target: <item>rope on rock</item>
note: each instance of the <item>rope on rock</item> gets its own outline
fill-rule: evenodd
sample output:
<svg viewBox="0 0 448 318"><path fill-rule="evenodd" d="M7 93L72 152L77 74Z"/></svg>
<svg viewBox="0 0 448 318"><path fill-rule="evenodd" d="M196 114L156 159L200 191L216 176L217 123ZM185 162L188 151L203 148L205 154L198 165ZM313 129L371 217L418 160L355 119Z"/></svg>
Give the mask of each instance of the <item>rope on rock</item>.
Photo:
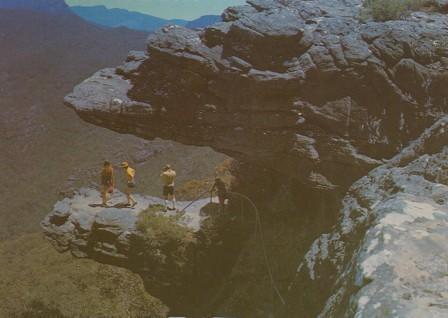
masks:
<svg viewBox="0 0 448 318"><path fill-rule="evenodd" d="M255 214L256 223L256 227L259 231L261 244L265 263L270 280L272 286L279 299L283 305L287 305L283 297L278 288L273 275L268 255L264 238L264 234L259 211L257 207L253 201L247 196L243 194L236 192L228 192L231 194L235 195L248 201L254 210Z"/></svg>
<svg viewBox="0 0 448 318"><path fill-rule="evenodd" d="M192 201L179 212L182 213L188 208L195 203L201 199L204 195L209 193L211 191L209 190L208 190L204 192L199 195Z"/></svg>
<svg viewBox="0 0 448 318"><path fill-rule="evenodd" d="M264 233L261 220L260 214L258 209L254 202L247 196L243 194L236 192L229 191L228 193L239 197L249 202L255 213L255 240L259 239L257 238L257 231L259 233L263 255L264 260L266 267L270 280L270 282L274 290L280 301L283 305L287 305L275 281L270 263L264 238ZM185 211L189 207L193 204L201 199L204 195L209 193L211 191L207 190L199 195L197 197L181 210L181 213Z"/></svg>

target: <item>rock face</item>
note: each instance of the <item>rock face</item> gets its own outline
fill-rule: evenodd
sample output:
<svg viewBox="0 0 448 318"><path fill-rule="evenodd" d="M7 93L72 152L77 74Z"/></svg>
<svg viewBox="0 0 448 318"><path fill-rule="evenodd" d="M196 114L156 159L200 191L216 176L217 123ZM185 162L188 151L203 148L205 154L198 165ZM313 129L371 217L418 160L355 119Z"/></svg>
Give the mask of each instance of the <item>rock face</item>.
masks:
<svg viewBox="0 0 448 318"><path fill-rule="evenodd" d="M132 257L130 254L132 237L139 236L136 226L139 214L152 205L163 205L163 200L153 197L135 196L139 203L134 209L126 208L116 208L90 207L89 204L100 202L100 195L95 189L80 189L72 198L67 198L56 203L53 210L41 223L45 234L56 248L60 252L70 251L75 257L86 257L98 259L110 258L111 263L115 261L119 263ZM200 200L186 209L185 215L180 222L195 231L200 230L203 217L200 214L201 208L208 204L208 200ZM110 201L111 206L124 201L125 195L116 191ZM188 203L179 202L179 209L185 207Z"/></svg>
<svg viewBox="0 0 448 318"><path fill-rule="evenodd" d="M114 208L92 207L88 205L102 200L98 191L91 189L81 189L72 196L56 203L53 210L41 223L45 235L59 252L69 252L74 256L80 258L88 258L129 269L141 276L147 291L161 299L170 309L172 313L180 313L194 317L200 317L210 302L205 300L216 290L231 269L249 230L245 225L237 225L219 210L219 205L210 203L208 199L202 199L195 202L178 202L178 208L182 211L181 215L174 212L161 212L162 200L158 198L135 195L138 205L134 208ZM114 192L109 205L121 204L125 197L121 192ZM160 217L147 219L139 217L148 207ZM175 227L171 222L165 222L161 220L174 220Z"/></svg>
<svg viewBox="0 0 448 318"><path fill-rule="evenodd" d="M348 185L395 154L446 111L448 51L448 17L438 14L414 13L408 20L361 24L356 17L361 2L356 0L344 1L272 1L250 0L249 5L227 9L223 15L224 22L197 31L175 26L165 28L151 35L145 53L131 54L124 66L99 72L76 87L65 100L84 120L124 133L130 133L146 138L162 137L190 144L210 146L239 160L272 169L309 186L331 188L335 185Z"/></svg>
<svg viewBox="0 0 448 318"><path fill-rule="evenodd" d="M389 163L376 169L353 185L344 200L340 221L332 233L325 234L315 241L300 270L316 284L325 284L328 291L328 281L322 282L324 278L332 277L334 284L324 308L319 317L447 317L448 309L446 302L448 295L448 264L446 239L448 235L448 116L437 123Z"/></svg>

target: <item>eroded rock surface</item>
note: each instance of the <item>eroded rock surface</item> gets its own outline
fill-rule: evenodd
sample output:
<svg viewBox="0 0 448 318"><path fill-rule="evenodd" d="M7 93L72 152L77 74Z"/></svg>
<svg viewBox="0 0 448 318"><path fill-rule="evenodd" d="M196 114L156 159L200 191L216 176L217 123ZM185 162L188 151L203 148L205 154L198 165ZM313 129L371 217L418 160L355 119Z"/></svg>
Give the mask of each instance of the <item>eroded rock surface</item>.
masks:
<svg viewBox="0 0 448 318"><path fill-rule="evenodd" d="M114 208L92 207L88 206L102 201L97 190L86 188L80 190L71 198L67 198L56 203L53 210L41 223L45 234L58 251L63 252L70 251L75 257L107 258L112 262L122 263L123 260L128 260L133 257L131 253L132 238L140 235L137 229L137 223L139 214L150 206L163 205L163 200L158 198L138 195L135 196L139 204L134 208ZM199 211L208 204L210 200L200 200L186 208L184 217L179 222L195 231L199 231L204 218ZM125 201L125 195L116 191L109 202L111 206ZM179 202L180 211L190 203L188 202ZM174 214L171 212L166 212L167 217Z"/></svg>
<svg viewBox="0 0 448 318"><path fill-rule="evenodd" d="M300 269L315 284L325 284L328 290L328 278L332 277L334 284L332 290L320 317L444 317L448 315L447 301L448 297L448 248L447 244L448 230L448 116L437 123L389 163L376 169L353 185L345 198L340 221L332 233L322 235L313 245Z"/></svg>
<svg viewBox="0 0 448 318"><path fill-rule="evenodd" d="M240 160L273 169L307 185L330 188L336 185L348 185L395 154L437 119L446 109L448 67L448 18L441 14L415 13L405 21L359 23L357 16L361 1L312 1L280 0L272 1L250 0L246 6L229 8L223 13L224 22L197 31L175 26L167 27L151 35L148 40L147 52L132 52L124 66L100 71L76 87L65 100L84 120L124 133L130 133L149 139L157 136L189 144L210 146Z"/></svg>
<svg viewBox="0 0 448 318"><path fill-rule="evenodd" d="M238 223L220 210L218 203L211 203L208 198L192 202L178 202L178 207L181 213L171 212L162 212L163 199L139 195L134 196L139 204L134 208L114 208L94 207L88 206L102 201L97 190L85 188L78 191L71 197L56 203L53 210L41 223L45 235L59 252L68 252L79 258L89 258L104 263L124 267L137 273L142 277L146 290L161 299L170 309L172 313L180 313L194 317L198 317L209 311L210 300L204 301L218 289L228 274L249 232L248 225ZM125 195L117 191L111 198L110 206L123 203ZM159 216L148 218L148 214Z"/></svg>

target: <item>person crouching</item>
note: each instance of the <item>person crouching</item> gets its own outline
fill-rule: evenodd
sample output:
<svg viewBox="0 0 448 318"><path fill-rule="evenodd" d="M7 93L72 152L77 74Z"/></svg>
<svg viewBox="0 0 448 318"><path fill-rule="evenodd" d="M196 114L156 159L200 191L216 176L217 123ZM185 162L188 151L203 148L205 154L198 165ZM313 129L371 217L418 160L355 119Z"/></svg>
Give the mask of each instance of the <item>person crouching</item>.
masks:
<svg viewBox="0 0 448 318"><path fill-rule="evenodd" d="M229 200L229 197L226 185L222 180L221 178L216 178L214 183L210 191L211 193L212 198L213 196L214 191L217 191L217 193L219 201L221 211L225 211L225 203L228 198Z"/></svg>

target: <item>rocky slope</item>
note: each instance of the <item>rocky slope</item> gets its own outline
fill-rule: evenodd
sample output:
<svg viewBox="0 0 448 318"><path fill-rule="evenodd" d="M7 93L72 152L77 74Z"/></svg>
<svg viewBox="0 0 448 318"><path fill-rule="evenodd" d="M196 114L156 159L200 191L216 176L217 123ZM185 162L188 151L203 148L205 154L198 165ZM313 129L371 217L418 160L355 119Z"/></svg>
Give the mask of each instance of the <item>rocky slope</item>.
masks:
<svg viewBox="0 0 448 318"><path fill-rule="evenodd" d="M447 140L443 121L424 132L447 112L448 56L448 17L442 14L417 12L402 21L360 23L357 16L361 1L250 0L246 6L230 8L223 13L223 23L195 31L179 27L164 28L149 37L146 52L132 52L123 66L101 70L78 86L64 100L84 120L103 127L149 139L158 136L188 144L209 146L236 159L240 165L234 170L238 183L234 187L252 195L264 212L268 251L275 259L274 274L287 305L272 305L272 286L260 280L262 258L254 254L255 238L248 242L215 304L227 314L245 317L297 317L298 313L313 317L320 313L324 317L353 316L366 317L382 306L384 316L416 314L428 308L435 317L445 310L437 297L446 291L439 286L414 306L402 299L402 288L413 290L410 300L424 290L422 282L405 275L403 262L410 255L415 255L415 265L426 276L433 275L439 266L431 266L425 255L434 256L436 248L425 250L425 246L440 246L439 223L443 225L445 208L426 197L442 189L444 181L435 175L422 175L422 165L427 157L431 163L425 174L443 165L446 155L441 147ZM332 234L325 235L316 241L297 272L298 262L305 254L303 245L326 230L326 222L339 208L337 200L353 182L362 177L350 189L342 204L342 218ZM435 234L418 232L428 240L417 247L410 244L419 240L412 231L422 230L420 220ZM391 304L376 293L382 288L387 289ZM408 283L404 288L391 279L395 276ZM391 238L388 242L375 241L375 234ZM323 195L315 190L330 190ZM312 219L317 215L326 220ZM368 177L363 176L376 167Z"/></svg>
<svg viewBox="0 0 448 318"><path fill-rule="evenodd" d="M314 242L299 270L299 275L296 281L300 289L304 288L304 283L309 279L315 284L328 287L323 293L329 296L325 306L319 317L444 317L448 315L447 299L448 295L447 282L448 265L446 240L448 228L448 117L444 117L428 130L417 140L388 163L374 170L351 187L343 201L340 220L332 233L323 235ZM328 277L332 277L333 287L329 288Z"/></svg>
<svg viewBox="0 0 448 318"><path fill-rule="evenodd" d="M166 28L148 37L148 52L130 56L122 68L102 70L75 88L74 92L66 97L66 103L72 106L83 119L98 125L147 138L158 136L190 144L207 145L241 160L270 168L309 185L329 187L349 184L394 154L408 142L416 137L445 110L447 53L446 45L448 19L444 15L416 13L407 21L361 24L356 18L358 1L249 1L249 5L229 9L223 14L224 22L198 32L179 27Z"/></svg>

